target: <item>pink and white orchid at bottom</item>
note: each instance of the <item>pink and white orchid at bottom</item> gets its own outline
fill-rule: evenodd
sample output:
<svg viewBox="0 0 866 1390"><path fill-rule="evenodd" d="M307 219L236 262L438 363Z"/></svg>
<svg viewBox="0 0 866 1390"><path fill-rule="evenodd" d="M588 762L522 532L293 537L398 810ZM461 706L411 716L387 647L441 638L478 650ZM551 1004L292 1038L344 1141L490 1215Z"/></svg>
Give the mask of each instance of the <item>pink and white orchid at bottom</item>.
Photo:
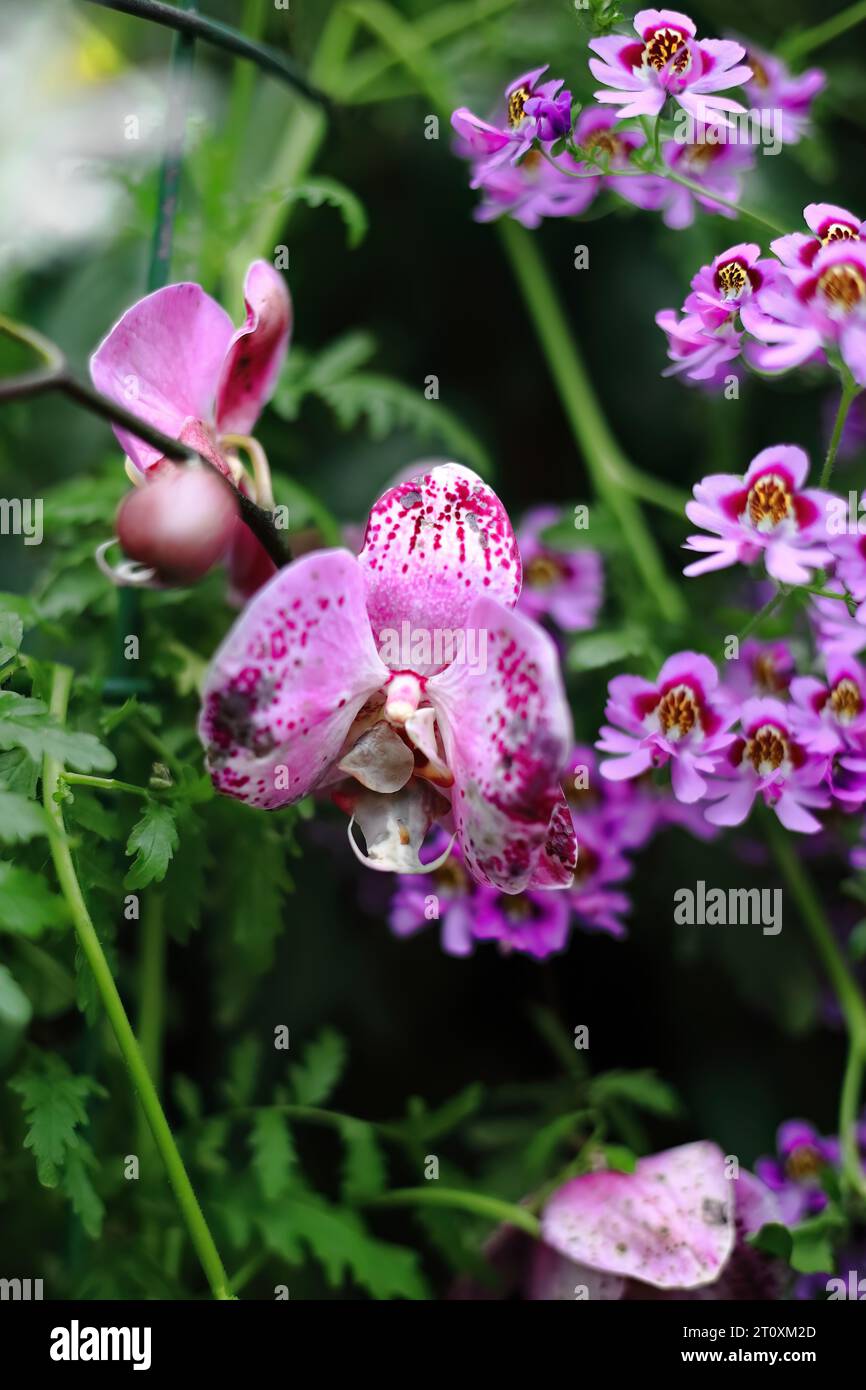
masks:
<svg viewBox="0 0 866 1390"><path fill-rule="evenodd" d="M577 853L572 821L559 782L572 749L571 724L554 643L536 623L513 610L521 588L521 560L509 519L497 496L474 472L451 462L392 486L372 508L360 556L339 549L312 553L278 572L245 609L213 660L204 688L200 732L216 789L261 808L275 809L324 790L350 815L349 833L354 852L374 869L407 873L434 872L442 859L422 864L418 852L433 824L442 824L459 842L464 862L476 880L514 894L528 887L569 887ZM355 821L367 842L364 855L352 835Z"/></svg>

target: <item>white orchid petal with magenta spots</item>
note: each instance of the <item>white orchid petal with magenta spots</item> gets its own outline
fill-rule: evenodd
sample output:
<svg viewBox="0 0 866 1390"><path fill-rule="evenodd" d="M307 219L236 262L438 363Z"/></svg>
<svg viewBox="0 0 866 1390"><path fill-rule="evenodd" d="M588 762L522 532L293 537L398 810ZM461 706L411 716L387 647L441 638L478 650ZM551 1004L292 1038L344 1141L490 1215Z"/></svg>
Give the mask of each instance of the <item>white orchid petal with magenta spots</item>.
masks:
<svg viewBox="0 0 866 1390"><path fill-rule="evenodd" d="M542 1239L569 1259L612 1274L629 1276L657 1288L689 1289L705 1285L718 1278L733 1251L735 1235L733 1183L725 1176L725 1159L718 1146L706 1140L682 1146L639 1160L633 1174L610 1171L588 1173L563 1185L548 1202L542 1217Z"/></svg>
<svg viewBox="0 0 866 1390"><path fill-rule="evenodd" d="M432 645L437 634L455 633L465 627L468 613L478 594L486 594L511 608L518 599L521 585L521 561L508 515L494 492L474 471L450 462L392 487L372 507L359 560L367 577L369 617L377 647L382 648L385 632L401 633L405 622L411 640L427 634ZM407 665L422 676L433 673L448 662L418 659L393 663L398 670Z"/></svg>
<svg viewBox="0 0 866 1390"><path fill-rule="evenodd" d="M566 767L572 743L570 715L563 690L557 652L552 640L536 623L488 598L479 598L467 614L469 626L486 631L486 671L479 672L466 663L456 663L427 682L428 695L438 715L448 764L453 774L452 806L463 855L475 878L512 894L521 891L532 879L547 841L551 818L562 797L558 780Z"/></svg>
<svg viewBox="0 0 866 1390"><path fill-rule="evenodd" d="M366 614L363 574L356 560L344 550L311 553L278 572L249 604L217 652L206 679L199 730L216 789L259 807L272 809L297 800L316 786L339 755L352 723L368 698L383 685L389 674L376 654Z"/></svg>

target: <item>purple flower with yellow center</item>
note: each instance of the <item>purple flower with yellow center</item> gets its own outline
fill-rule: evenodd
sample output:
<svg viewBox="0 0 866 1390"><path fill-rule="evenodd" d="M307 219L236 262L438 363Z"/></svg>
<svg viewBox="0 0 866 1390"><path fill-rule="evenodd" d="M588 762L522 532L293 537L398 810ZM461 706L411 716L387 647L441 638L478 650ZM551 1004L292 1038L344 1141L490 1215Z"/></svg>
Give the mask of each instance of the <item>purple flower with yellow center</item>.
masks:
<svg viewBox="0 0 866 1390"><path fill-rule="evenodd" d="M768 258L761 258L761 248L752 242L732 246L715 257L709 265L701 267L691 282L691 292L684 302L684 312L698 316L706 328L712 331L733 320L743 304L778 274L778 264Z"/></svg>
<svg viewBox="0 0 866 1390"><path fill-rule="evenodd" d="M744 84L744 90L751 108L780 114L781 126L780 139L787 144L795 144L809 132L811 103L824 88L827 80L825 72L815 67L797 75L792 74L784 62L776 56L749 44L746 53L746 60L753 74Z"/></svg>
<svg viewBox="0 0 866 1390"><path fill-rule="evenodd" d="M550 144L571 130L571 94L565 87L562 79L540 81L549 66L545 65L517 77L506 89L503 110L497 125L485 121L463 106L452 113L451 122L462 142L461 151L474 160L480 160L492 167L507 160L514 163L527 153L536 140Z"/></svg>
<svg viewBox="0 0 866 1390"><path fill-rule="evenodd" d="M795 232L776 239L771 243L771 249L786 268L799 276L811 270L816 257L823 247L839 241L858 241L866 235L866 226L857 215L840 206L827 203L811 203L805 208L803 215L812 235Z"/></svg>
<svg viewBox="0 0 866 1390"><path fill-rule="evenodd" d="M741 700L753 695L782 695L788 691L795 668L794 658L789 643L783 640L767 642L756 639L749 639L740 646L738 659L728 662L725 678L725 687L732 697Z"/></svg>
<svg viewBox="0 0 866 1390"><path fill-rule="evenodd" d="M552 546L542 539L542 533L561 519L561 512L555 507L541 506L528 513L517 530L517 541L523 565L523 584L518 609L537 621L547 618L565 632L585 630L594 626L603 597L603 570L601 556L592 550L565 550Z"/></svg>
<svg viewBox="0 0 866 1390"><path fill-rule="evenodd" d="M713 534L689 536L683 547L707 556L685 567L684 574L692 577L740 563L750 565L763 557L768 574L781 583L804 584L811 581L812 572L828 564L832 557L827 545L827 510L831 494L804 487L810 464L805 452L797 446L779 445L762 450L752 461L744 477L723 474L709 475L694 487L694 499L685 506L690 522Z"/></svg>
<svg viewBox="0 0 866 1390"><path fill-rule="evenodd" d="M866 733L866 669L851 655L833 652L826 659L827 682L813 676L798 676L791 681L790 692L794 707L800 712L797 718L797 730L800 741L810 751L833 755L847 750L865 754L864 737Z"/></svg>
<svg viewBox="0 0 866 1390"><path fill-rule="evenodd" d="M784 1122L777 1131L777 1155L762 1157L755 1163L755 1171L765 1184L775 1192L779 1202L782 1222L791 1227L824 1209L828 1199L821 1185L822 1173L837 1166L840 1160L840 1147L836 1137L822 1138L814 1126L802 1119Z"/></svg>
<svg viewBox="0 0 866 1390"><path fill-rule="evenodd" d="M740 85L751 77L751 68L740 63L746 53L741 44L726 40L696 39L696 28L690 17L675 11L648 9L637 12L633 23L638 39L614 35L590 40L589 47L596 56L588 60L592 75L608 89L595 92L595 99L601 103L619 106L620 118L657 116L670 96L698 122L728 124L724 112L743 112L742 104L717 94Z"/></svg>
<svg viewBox="0 0 866 1390"><path fill-rule="evenodd" d="M571 889L555 897L567 897L580 924L590 930L603 931L619 939L627 933L621 918L630 911L631 904L628 896L612 886L626 880L632 872L632 866L619 851L615 840L611 836L607 817L573 815L578 847L578 857Z"/></svg>
<svg viewBox="0 0 866 1390"><path fill-rule="evenodd" d="M624 782L611 781L601 776L599 754L589 745L578 745L573 752L570 772L564 780L564 786L575 826L579 827L589 823L603 828L605 842L616 851L642 849L665 820L670 799L655 787L649 774Z"/></svg>
<svg viewBox="0 0 866 1390"><path fill-rule="evenodd" d="M620 675L611 680L605 716L611 723L602 727L596 747L614 756L601 764L602 775L613 782L638 776L652 767L662 767L671 762L672 789L678 801L690 804L702 799L707 789L706 775L715 772L720 758L736 735L727 732L737 713L715 698L719 682L718 672L708 657L687 650L670 657L663 665L655 682L633 675Z"/></svg>
<svg viewBox="0 0 866 1390"><path fill-rule="evenodd" d="M476 474L456 464L446 464L389 488L372 508L360 556L338 549L309 553L282 569L251 601L215 655L204 686L199 730L216 790L270 811L323 791L350 815L349 834L354 852L375 870L425 872L418 852L433 824L447 824L459 841L469 870L479 880L514 894L529 886L569 886L576 851L568 810L559 783L571 749L571 723L553 640L536 624L513 610L521 585L520 556L507 514L495 494ZM356 821L367 843L364 855L351 834Z"/></svg>
<svg viewBox="0 0 866 1390"><path fill-rule="evenodd" d="M679 143L676 139L665 141L662 150L663 160L672 172L688 178L702 188L700 193L663 178L665 193L659 204L663 211L663 221L670 229L679 230L692 225L698 208L715 215L732 218L737 214L717 198L738 203L741 187L740 174L754 167L755 157L753 147L735 140L719 138L725 133L711 127L703 141ZM717 142L711 141L710 136L717 137Z"/></svg>
<svg viewBox="0 0 866 1390"><path fill-rule="evenodd" d="M831 239L819 248L810 268L802 273L792 270L769 285L740 311L743 325L756 341L745 344L745 356L759 371L777 374L808 362L839 358L860 387L866 386L866 244L852 238Z"/></svg>
<svg viewBox="0 0 866 1390"><path fill-rule="evenodd" d="M709 784L706 795L714 803L706 811L707 821L718 826L736 826L745 822L758 795L788 830L812 834L821 830L821 824L812 813L812 809L824 809L829 805L830 795L823 783L828 769L828 755L811 752L798 740L796 714L791 708L772 698L758 698L745 701L740 717L742 732L726 749L716 775Z"/></svg>

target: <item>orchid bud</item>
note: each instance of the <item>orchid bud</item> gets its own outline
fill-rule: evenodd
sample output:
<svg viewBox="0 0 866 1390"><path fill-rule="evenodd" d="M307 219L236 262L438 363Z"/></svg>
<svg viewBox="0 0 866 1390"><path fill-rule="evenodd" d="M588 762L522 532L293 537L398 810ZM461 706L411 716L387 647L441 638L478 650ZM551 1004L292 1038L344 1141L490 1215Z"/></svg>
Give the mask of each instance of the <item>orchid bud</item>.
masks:
<svg viewBox="0 0 866 1390"><path fill-rule="evenodd" d="M230 543L238 516L238 509L233 490L211 467L163 465L157 477L133 490L122 500L116 519L117 534L126 555L155 571L162 582L181 584L190 583L200 578L223 557Z"/></svg>

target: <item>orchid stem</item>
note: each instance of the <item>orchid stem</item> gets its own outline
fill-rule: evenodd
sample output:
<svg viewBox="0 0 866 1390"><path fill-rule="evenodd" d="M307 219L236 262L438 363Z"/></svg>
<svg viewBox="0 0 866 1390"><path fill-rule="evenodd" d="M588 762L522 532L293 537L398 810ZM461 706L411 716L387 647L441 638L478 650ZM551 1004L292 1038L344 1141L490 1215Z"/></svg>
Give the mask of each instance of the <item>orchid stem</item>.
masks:
<svg viewBox="0 0 866 1390"><path fill-rule="evenodd" d="M60 888L67 904L81 950L92 972L97 988L133 1086L136 1091L173 1190L190 1238L215 1299L226 1300L232 1297L222 1262L167 1121L140 1046L134 1033L88 910L77 876L66 832L61 805L55 798L64 774L62 762L46 754L43 767L43 803L52 827L51 854ZM61 725L65 723L72 680L71 668L56 664L53 669L49 702L50 712Z"/></svg>
<svg viewBox="0 0 866 1390"><path fill-rule="evenodd" d="M537 247L529 235L511 220L501 220L498 226L507 255L540 340L576 443L585 456L595 487L617 519L628 542L636 570L667 621L683 621L686 607L677 588L670 581L651 533L628 483L628 465L604 418Z"/></svg>
<svg viewBox="0 0 866 1390"><path fill-rule="evenodd" d="M824 490L828 487L848 414L852 404L862 389L847 370L843 378L842 391L831 437L819 481L819 487Z"/></svg>
<svg viewBox="0 0 866 1390"><path fill-rule="evenodd" d="M866 1058L866 1002L827 921L816 890L800 858L794 850L790 837L777 823L774 816L765 816L767 838L782 876L797 904L801 917L836 995L844 1019L849 1040L849 1051L840 1104L840 1129L843 1174L848 1186L866 1197L866 1183L860 1162L857 1140L857 1114Z"/></svg>

